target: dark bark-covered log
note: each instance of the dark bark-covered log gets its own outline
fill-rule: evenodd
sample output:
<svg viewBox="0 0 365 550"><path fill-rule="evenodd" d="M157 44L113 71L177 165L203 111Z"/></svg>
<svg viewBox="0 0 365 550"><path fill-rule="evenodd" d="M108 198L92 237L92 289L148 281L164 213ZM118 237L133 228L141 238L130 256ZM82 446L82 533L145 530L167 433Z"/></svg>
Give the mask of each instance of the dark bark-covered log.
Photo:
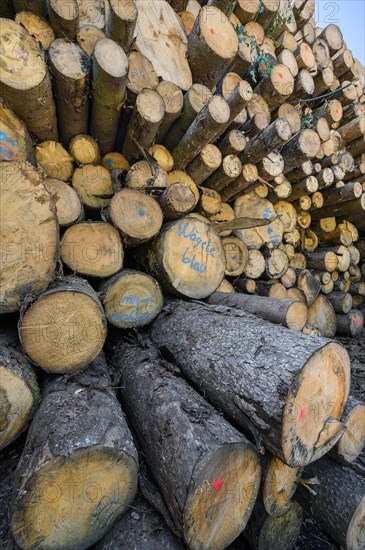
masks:
<svg viewBox="0 0 365 550"><path fill-rule="evenodd" d="M186 217L163 227L161 232L151 244L144 245L137 250L137 255L139 262L151 275L155 277L168 292L182 296L199 299L205 298L217 289L223 278L225 270L225 259L223 247L220 238L212 226L192 215L192 217Z"/></svg>
<svg viewBox="0 0 365 550"><path fill-rule="evenodd" d="M237 537L244 528L252 510L258 491L260 479L260 466L255 452L247 440L232 427L198 394L181 378L174 375L155 349L147 344L143 348L139 342L118 339L110 350L110 358L115 371L121 375L121 396L129 418L157 483L167 505L176 529L183 535L188 547L194 550L224 549ZM244 492L245 498L237 497L237 489L240 495Z"/></svg>
<svg viewBox="0 0 365 550"><path fill-rule="evenodd" d="M297 283L298 288L304 292L306 299L308 307L311 306L318 296L320 292L321 288L320 282L316 280L309 270L302 270L298 276Z"/></svg>
<svg viewBox="0 0 365 550"><path fill-rule="evenodd" d="M106 336L107 329L103 308L96 293L86 281L73 276L69 276L55 283L40 297L32 303L27 303L27 309L22 312L22 316L18 326L20 339L24 350L32 361L48 372L59 373L73 372L84 368L101 352Z"/></svg>
<svg viewBox="0 0 365 550"><path fill-rule="evenodd" d="M341 546L350 550L362 550L364 543L365 508L365 479L358 475L350 469L334 462L330 458L324 457L320 461L310 465L304 470L303 479L314 478L319 482L310 487L314 490L309 492L305 486L299 486L296 497L301 504L319 523L326 532Z"/></svg>
<svg viewBox="0 0 365 550"><path fill-rule="evenodd" d="M249 142L246 147L241 156L241 160L245 163L257 163L265 157L276 148L282 145L290 139L292 135L291 127L288 121L283 118L279 118Z"/></svg>
<svg viewBox="0 0 365 550"><path fill-rule="evenodd" d="M331 456L346 465L350 464L356 461L364 449L365 441L365 403L357 399L350 395L345 407L342 419L347 428L335 447L331 451Z"/></svg>
<svg viewBox="0 0 365 550"><path fill-rule="evenodd" d="M93 550L119 550L123 549L134 550L183 550L182 542L169 530L164 520L160 515L142 496L138 495L124 514L107 535L93 547Z"/></svg>
<svg viewBox="0 0 365 550"><path fill-rule="evenodd" d="M69 147L70 139L78 134L87 134L88 126L90 59L82 50L79 46L74 43L64 39L57 39L53 41L48 52L55 92L60 140L65 147Z"/></svg>
<svg viewBox="0 0 365 550"><path fill-rule="evenodd" d="M0 492L1 496L0 503L0 538L2 546L2 550L19 550L20 548L16 543L10 529L9 512L14 485L14 475L18 461L19 461L24 443L23 438L22 438L3 450L0 454Z"/></svg>
<svg viewBox="0 0 365 550"><path fill-rule="evenodd" d="M131 503L136 492L138 472L137 454L123 413L111 387L111 382L104 356L100 354L85 372L73 378L49 376L44 387L42 403L31 425L23 453L17 468L14 495L11 512L11 528L16 541L23 548L59 550L72 548L79 550L88 548L102 537Z"/></svg>
<svg viewBox="0 0 365 550"><path fill-rule="evenodd" d="M157 316L161 310L163 305L163 298L161 290L156 280L144 273L132 270L123 270L101 285L99 291L107 319L112 324L123 329L143 326L150 323Z"/></svg>
<svg viewBox="0 0 365 550"><path fill-rule="evenodd" d="M56 258L58 250L58 234L56 217L51 198L44 185L44 179L36 169L27 162L0 162L0 177L1 203L6 206L1 213L2 271L0 281L0 313L7 313L20 310L23 301L29 293L34 296L44 292L53 278L56 266Z"/></svg>
<svg viewBox="0 0 365 550"><path fill-rule="evenodd" d="M317 133L312 130L304 129L295 136L286 144L281 152L284 159L284 173L290 172L298 167L307 160L315 157L319 150L320 146L320 139Z"/></svg>
<svg viewBox="0 0 365 550"><path fill-rule="evenodd" d="M108 17L106 25L106 29L107 35L121 46L127 54L132 43L136 25L138 12L136 4L133 0L111 0L108 11Z"/></svg>
<svg viewBox="0 0 365 550"><path fill-rule="evenodd" d="M336 334L342 336L360 337L364 326L364 320L362 312L358 310L354 310L345 315L337 315L337 321Z"/></svg>
<svg viewBox="0 0 365 550"><path fill-rule="evenodd" d="M9 346L0 345L0 378L1 382L0 393L0 450L8 445L13 441L26 429L40 401L40 396L39 389L35 372L32 367L22 354L18 351Z"/></svg>
<svg viewBox="0 0 365 550"><path fill-rule="evenodd" d="M51 26L54 30L57 37L69 39L71 41L75 41L79 25L79 9L77 0L69 0L65 2L62 0L49 0L49 14Z"/></svg>
<svg viewBox="0 0 365 550"><path fill-rule="evenodd" d="M223 294L219 292L215 292L207 299L207 303L215 305L221 305L233 308L241 309L276 324L280 324L294 330L302 330L307 321L307 309L305 304L297 301L272 299L260 296L256 296L237 293L231 295Z"/></svg>
<svg viewBox="0 0 365 550"><path fill-rule="evenodd" d="M322 339L315 339L267 322L245 312L221 307L172 301L163 311L153 324L150 331L153 341L163 350L175 358L185 376L202 391L210 401L238 424L244 427L251 426L258 439L260 432L265 445L290 466L297 467L315 460L333 446L343 432L343 427L339 420L349 393L349 360L347 352L339 344ZM319 411L314 423L309 411L313 405ZM323 381L323 368L327 372L325 385ZM330 411L326 410L329 402L334 406Z"/></svg>

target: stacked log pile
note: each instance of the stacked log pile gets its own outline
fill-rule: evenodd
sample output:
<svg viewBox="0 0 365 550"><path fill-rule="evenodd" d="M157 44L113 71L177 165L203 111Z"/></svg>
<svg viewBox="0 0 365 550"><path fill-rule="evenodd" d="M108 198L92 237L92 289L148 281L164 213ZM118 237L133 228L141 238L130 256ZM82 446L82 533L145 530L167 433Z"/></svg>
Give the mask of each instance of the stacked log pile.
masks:
<svg viewBox="0 0 365 550"><path fill-rule="evenodd" d="M1 7L0 34L0 198L1 202L0 357L0 449L22 445L21 456L14 474L9 523L3 534L7 549L76 549L121 547L224 550L241 534L248 548L293 548L300 534L303 514L313 515L333 543L352 550L363 548L365 524L364 467L360 457L365 441L365 397L351 390L350 360L345 347L331 338L363 336L365 300L365 70L346 45L339 27L315 28L313 0L179 0L147 2L143 0L6 0Z"/></svg>

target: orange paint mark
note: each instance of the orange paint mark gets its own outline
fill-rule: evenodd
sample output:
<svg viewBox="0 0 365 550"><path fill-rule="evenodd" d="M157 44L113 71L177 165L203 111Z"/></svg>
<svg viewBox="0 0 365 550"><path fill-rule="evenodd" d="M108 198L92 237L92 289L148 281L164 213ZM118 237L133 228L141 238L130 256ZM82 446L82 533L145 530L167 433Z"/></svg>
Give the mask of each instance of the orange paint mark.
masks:
<svg viewBox="0 0 365 550"><path fill-rule="evenodd" d="M304 420L305 416L305 409L302 407L301 406L299 413L299 420Z"/></svg>
<svg viewBox="0 0 365 550"><path fill-rule="evenodd" d="M278 74L281 79L283 78L283 77L282 73L280 73Z"/></svg>
<svg viewBox="0 0 365 550"><path fill-rule="evenodd" d="M222 487L223 481L221 478L217 478L212 485L214 491L217 491Z"/></svg>
<svg viewBox="0 0 365 550"><path fill-rule="evenodd" d="M215 30L212 28L210 28L210 32L211 34L215 34Z"/></svg>

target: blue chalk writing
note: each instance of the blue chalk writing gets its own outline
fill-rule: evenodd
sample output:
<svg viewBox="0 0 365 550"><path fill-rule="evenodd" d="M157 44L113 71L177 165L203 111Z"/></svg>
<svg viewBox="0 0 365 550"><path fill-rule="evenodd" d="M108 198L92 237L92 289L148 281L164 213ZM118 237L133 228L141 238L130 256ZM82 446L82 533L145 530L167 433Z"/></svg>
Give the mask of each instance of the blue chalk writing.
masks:
<svg viewBox="0 0 365 550"><path fill-rule="evenodd" d="M189 265L190 269L194 270L200 273L202 273L206 272L207 268L207 267L202 265L199 261L196 260L196 254L194 254L192 258L188 258L189 247L187 247L182 257L182 263Z"/></svg>
<svg viewBox="0 0 365 550"><path fill-rule="evenodd" d="M210 256L214 257L215 255L216 248L213 246L211 241L203 241L199 236L199 232L196 227L192 226L190 223L184 222L180 222L178 225L178 237L180 238L182 237L190 240L193 244L193 248L195 249L201 246L202 250L207 252Z"/></svg>

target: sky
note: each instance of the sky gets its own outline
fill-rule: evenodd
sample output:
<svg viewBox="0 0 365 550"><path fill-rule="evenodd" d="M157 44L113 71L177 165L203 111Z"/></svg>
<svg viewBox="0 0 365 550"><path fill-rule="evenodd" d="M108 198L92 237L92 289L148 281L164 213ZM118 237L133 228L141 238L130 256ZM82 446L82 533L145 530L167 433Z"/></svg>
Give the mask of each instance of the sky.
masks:
<svg viewBox="0 0 365 550"><path fill-rule="evenodd" d="M323 28L331 23L336 24L341 28L347 46L353 53L354 57L358 59L365 65L365 0L316 0L316 6L315 15L316 25Z"/></svg>

